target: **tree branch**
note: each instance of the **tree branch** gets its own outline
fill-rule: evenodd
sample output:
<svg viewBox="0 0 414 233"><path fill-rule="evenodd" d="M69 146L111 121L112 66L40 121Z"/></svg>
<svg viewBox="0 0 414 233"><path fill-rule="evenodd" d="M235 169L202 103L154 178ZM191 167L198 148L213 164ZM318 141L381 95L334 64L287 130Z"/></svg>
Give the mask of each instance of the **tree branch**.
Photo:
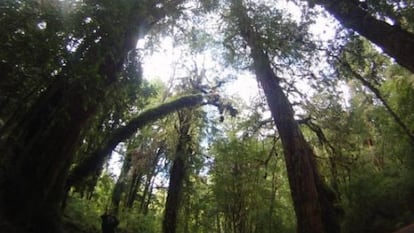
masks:
<svg viewBox="0 0 414 233"><path fill-rule="evenodd" d="M147 110L143 112L129 122L124 126L117 129L112 133L101 148L92 153L77 166L73 168L67 182L67 188L82 181L86 177L99 169L105 159L118 144L132 136L137 130L150 123L160 119L175 111L185 108L195 107L201 105L210 104L218 106L219 102L219 97L216 95L209 95L196 94L192 95L184 96L177 99Z"/></svg>

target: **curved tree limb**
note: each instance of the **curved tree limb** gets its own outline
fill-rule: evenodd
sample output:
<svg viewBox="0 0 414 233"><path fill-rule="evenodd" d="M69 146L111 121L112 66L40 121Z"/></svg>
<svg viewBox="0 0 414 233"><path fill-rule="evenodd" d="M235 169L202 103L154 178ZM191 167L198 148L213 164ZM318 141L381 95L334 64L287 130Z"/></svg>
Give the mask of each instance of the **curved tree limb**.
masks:
<svg viewBox="0 0 414 233"><path fill-rule="evenodd" d="M181 109L195 107L201 105L210 104L218 106L221 104L217 95L209 95L195 94L181 97L177 99L146 110L133 119L124 126L117 129L113 132L105 142L103 146L91 154L77 166L72 169L66 184L67 188L82 181L86 177L99 169L105 159L118 144L132 136L137 130L150 123L160 119L168 115L169 114Z"/></svg>

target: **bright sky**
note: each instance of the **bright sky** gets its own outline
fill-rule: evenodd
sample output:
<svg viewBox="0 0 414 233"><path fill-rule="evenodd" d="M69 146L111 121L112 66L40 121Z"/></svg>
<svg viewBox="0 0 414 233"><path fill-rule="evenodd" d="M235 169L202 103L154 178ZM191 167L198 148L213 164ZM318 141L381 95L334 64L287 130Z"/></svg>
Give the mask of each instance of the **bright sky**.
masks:
<svg viewBox="0 0 414 233"><path fill-rule="evenodd" d="M180 57L179 59L180 52L179 48L174 48L172 38L168 37L161 41L160 51L154 53L150 56L145 57L143 61L144 73L144 78L148 80L155 79L160 79L166 83L174 76L174 64L180 62ZM259 89L254 76L245 72L236 74L237 80L232 81L227 85L226 94L232 96L239 95L244 101L249 102L251 98L258 95ZM334 20L324 16L320 16L314 21L318 22L310 27L310 32L317 38L327 41L334 38L335 31L334 28L336 24ZM295 20L300 20L301 14L301 10L291 1L284 1L278 6L289 12ZM204 61L204 66L207 68L220 66L211 54L202 54ZM138 47L142 46L142 40ZM304 85L301 89L307 89Z"/></svg>
<svg viewBox="0 0 414 233"><path fill-rule="evenodd" d="M170 38L166 38L161 43L162 50L144 58L143 64L144 72L144 78L148 80L155 79L159 79L167 83L177 71L174 72L174 65L181 60L177 55L180 53L179 48L174 49L172 39ZM226 94L230 96L238 95L247 102L249 101L251 97L257 96L258 90L258 86L254 76L250 75L245 72L237 74L237 79L230 82L226 85ZM198 56L197 63L207 69L207 76L209 76L209 68L216 69L219 65L217 61L208 52ZM212 79L219 74L210 71L210 77L206 78ZM227 74L221 73L222 76Z"/></svg>

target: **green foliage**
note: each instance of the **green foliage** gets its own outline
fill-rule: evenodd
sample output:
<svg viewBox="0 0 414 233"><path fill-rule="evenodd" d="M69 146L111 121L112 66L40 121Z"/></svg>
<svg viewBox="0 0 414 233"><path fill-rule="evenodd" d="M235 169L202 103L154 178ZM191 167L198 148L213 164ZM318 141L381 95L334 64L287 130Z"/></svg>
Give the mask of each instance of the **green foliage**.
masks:
<svg viewBox="0 0 414 233"><path fill-rule="evenodd" d="M145 215L133 209L133 210L122 212L119 217L121 221L120 222L119 228L121 232L128 232L156 233L161 232L161 228L162 216L160 213L150 213Z"/></svg>
<svg viewBox="0 0 414 233"><path fill-rule="evenodd" d="M216 230L216 217L218 214L215 204L214 198L211 192L211 187L208 182L208 177L204 174L194 172L196 173L191 174L184 187L184 197L182 202L183 204L181 209L180 218L181 223L177 232L186 232L190 231L192 232L207 233Z"/></svg>
<svg viewBox="0 0 414 233"><path fill-rule="evenodd" d="M353 170L354 174L348 184L344 188L342 203L346 213L344 217L343 228L343 232L356 233L366 233L373 232L382 233L390 232L407 224L414 217L408 208L409 191L407 184L407 175L405 171L398 167L390 167L379 172L376 172L372 164L365 164L357 166Z"/></svg>
<svg viewBox="0 0 414 233"><path fill-rule="evenodd" d="M341 105L340 99L328 98L321 94L315 97L314 102L318 106L324 106L324 108L310 108L310 113L321 127L330 145L325 144L313 143L321 156L320 164L324 170L329 171L329 180L335 182L344 213L342 225L344 232L390 232L409 223L413 217L412 206L413 180L412 166L413 168L412 157L414 146L410 140L391 116L385 107L380 104L371 93L367 93L360 83L354 81L349 83L351 94L348 107ZM386 72L382 72L383 81L377 83L388 103L412 131L413 112L409 110L413 102L411 97L413 93L412 77L403 70L394 66L389 66ZM365 64L371 62L366 60ZM354 65L359 62L354 61Z"/></svg>
<svg viewBox="0 0 414 233"><path fill-rule="evenodd" d="M113 177L105 173L104 173L98 181L95 189L90 197L84 196L82 198L81 193L74 193L68 198L66 207L64 215L65 219L64 220L66 225L68 229L74 228L86 232L100 232L101 224L101 220L100 216L108 210L109 206L109 202L111 194L114 184ZM67 233L71 233L70 231Z"/></svg>
<svg viewBox="0 0 414 233"><path fill-rule="evenodd" d="M414 102L411 97L414 96L414 87L413 74L397 66L392 66L389 70L388 74L389 80L384 84L383 89L388 97L389 101L392 106L399 114L403 118L405 122L413 122L414 116L411 110L414 106ZM414 128L413 123L408 127Z"/></svg>
<svg viewBox="0 0 414 233"><path fill-rule="evenodd" d="M0 36L0 68L2 71L2 77L0 83L0 119L8 120L17 110L21 111L25 111L51 81L61 68L63 59L64 61L67 54L65 50L65 36L62 17L57 7L40 5L37 1L2 1L0 4L0 25L2 25Z"/></svg>
<svg viewBox="0 0 414 233"><path fill-rule="evenodd" d="M114 183L114 178L107 174L100 177L94 190L92 196L82 196L81 193L75 192L69 197L65 211L64 218L65 233L86 232L90 233L97 232L95 233L101 232L101 220L100 216L106 212L111 213L111 200ZM119 232L134 232L153 233L160 232L161 214L163 212L155 211L151 211L147 214L143 214L139 208L127 209L126 208L121 211L117 217L120 222L118 229Z"/></svg>
<svg viewBox="0 0 414 233"><path fill-rule="evenodd" d="M223 32L225 36L224 41L226 52L227 61L240 69L244 69L250 67L252 62L249 57L250 49L239 33L238 24L242 24L245 27L251 27L255 32L258 35L255 42L263 49L275 67L279 70L289 70L294 66L298 70L311 64L313 55L315 55L316 43L311 38L309 31L309 27L313 22L310 17L304 17L300 20L295 20L287 11L277 8L275 4L264 2L259 3L245 1L247 13L251 19L242 23L238 16L240 9L228 12L224 12L224 19L226 20L227 26Z"/></svg>
<svg viewBox="0 0 414 233"><path fill-rule="evenodd" d="M378 91L386 78L386 71L391 63L389 58L381 54L366 40L356 35L348 37L346 42L340 50L338 56L332 55L333 60L332 64L337 73L339 80L346 80L353 90L361 95L368 93L372 94L382 102L386 102L382 97L381 91Z"/></svg>
<svg viewBox="0 0 414 233"><path fill-rule="evenodd" d="M83 199L78 196L72 196L66 201L68 201L66 209L64 216L64 220L66 231L67 233L84 232L97 232L95 233L101 232L100 217L103 213L102 209L98 206L96 202L90 201Z"/></svg>
<svg viewBox="0 0 414 233"><path fill-rule="evenodd" d="M225 231L237 231L243 232L243 229L251 229L250 232L294 232L293 209L287 184L285 170L281 168L281 160L276 153L275 143L270 139L238 138L230 134L226 139L216 142L213 147L213 153L215 161L212 173L212 188L218 211L224 217L221 219Z"/></svg>

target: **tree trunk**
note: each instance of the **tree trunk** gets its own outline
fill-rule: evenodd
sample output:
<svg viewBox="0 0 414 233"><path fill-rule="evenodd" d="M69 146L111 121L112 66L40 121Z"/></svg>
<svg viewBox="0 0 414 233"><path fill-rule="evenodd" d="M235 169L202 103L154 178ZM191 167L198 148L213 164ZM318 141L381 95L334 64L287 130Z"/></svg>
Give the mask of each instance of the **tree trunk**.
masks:
<svg viewBox="0 0 414 233"><path fill-rule="evenodd" d="M394 58L397 63L414 73L414 34L405 30L398 26L393 26L370 15L371 14L358 6L354 1L344 0L307 0L321 5L340 22L344 26L357 32L381 48L387 54L391 57Z"/></svg>
<svg viewBox="0 0 414 233"><path fill-rule="evenodd" d="M60 214L60 203L63 198L63 189L62 182L65 178L72 158L72 153L77 142L82 127L95 110L93 107L88 109L80 108L84 100L76 95L71 94L70 91L62 91L63 81L57 81L30 110L29 114L25 115L20 118L18 127L9 130L9 137L0 147L2 154L1 188L2 187L0 199L2 208L2 217L12 224L20 225L24 228L29 228L36 232L56 232Z"/></svg>
<svg viewBox="0 0 414 233"><path fill-rule="evenodd" d="M178 214L180 206L180 202L182 191L183 180L185 177L185 163L184 158L181 158L181 156L177 156L174 161L170 174L170 179L168 193L166 202L165 213L163 223L163 233L175 233L177 225Z"/></svg>
<svg viewBox="0 0 414 233"><path fill-rule="evenodd" d="M282 142L289 182L295 211L297 219L297 233L332 233L339 232L339 225L336 219L333 203L334 196L325 187L318 173L314 158L314 154L311 148L305 139L297 123L294 118L294 113L291 105L281 86L279 84L279 79L275 74L272 69L269 59L260 43L260 35L256 34L252 23L241 1L237 0L233 0L233 11L238 17L239 29L243 38L247 43L251 50L251 56L253 60L253 67L258 81L263 89L273 118Z"/></svg>
<svg viewBox="0 0 414 233"><path fill-rule="evenodd" d="M130 208L130 209L133 208L134 203L137 197L137 193L139 188L141 185L142 173L135 172L132 176L132 178L129 189L127 197L125 204L125 207Z"/></svg>
<svg viewBox="0 0 414 233"><path fill-rule="evenodd" d="M169 186L168 190L163 223L163 233L174 233L176 232L179 209L180 209L180 204L182 193L183 184L186 177L186 163L188 156L192 153L191 144L190 128L191 122L191 111L182 111L178 112L179 118L179 138L178 143L176 148L175 157L170 173L170 177Z"/></svg>

